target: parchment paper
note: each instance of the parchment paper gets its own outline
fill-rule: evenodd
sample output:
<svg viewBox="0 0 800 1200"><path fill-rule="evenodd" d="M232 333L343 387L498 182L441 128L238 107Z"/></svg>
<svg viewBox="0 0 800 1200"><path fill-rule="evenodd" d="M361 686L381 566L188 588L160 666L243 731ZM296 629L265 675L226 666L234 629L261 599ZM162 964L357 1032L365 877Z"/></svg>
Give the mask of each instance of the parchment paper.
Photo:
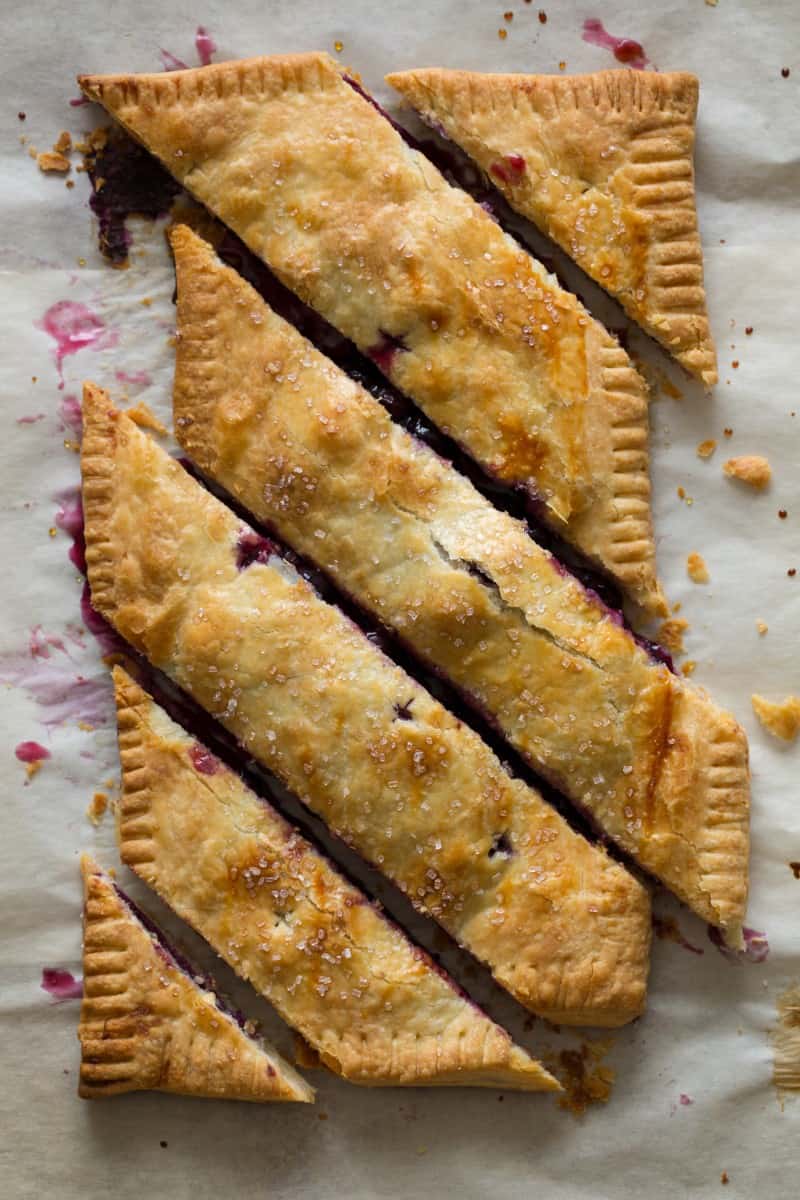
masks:
<svg viewBox="0 0 800 1200"><path fill-rule="evenodd" d="M0 357L2 506L0 670L3 725L2 946L0 950L0 1196L7 1197L340 1197L623 1197L790 1196L796 1189L799 1106L789 1098L782 1109L772 1085L769 1030L775 1021L775 997L800 974L797 929L800 886L787 864L800 858L800 817L795 780L800 747L784 747L763 733L750 711L751 691L779 698L800 686L796 641L800 614L800 567L796 342L800 167L800 17L794 0L580 4L544 0L548 23L538 20L538 4L503 3L328 0L193 6L169 0L4 5L0 186L3 352ZM58 493L76 484L79 462L57 412L85 376L169 415L173 279L159 226L141 225L129 271L113 272L97 254L85 175L69 191L62 178L41 176L18 137L47 150L62 128L78 134L95 121L88 108L69 106L76 71L158 70L162 48L193 65L195 28L202 21L218 45L216 59L344 45L340 57L381 97L385 71L418 65L571 72L616 66L610 53L580 38L586 17L600 17L610 33L637 38L659 69L692 69L702 78L697 173L708 292L722 375L713 399L705 399L645 338L633 335L631 349L679 386L681 399L657 394L653 407L652 465L660 568L670 597L690 623L686 647L698 680L743 721L752 740L753 842L750 925L768 934L767 962L730 962L711 944L701 924L663 894L654 903L703 954L656 939L647 1015L612 1037L605 1062L617 1073L611 1100L576 1119L550 1098L465 1090L367 1091L315 1072L317 1107L245 1106L144 1094L96 1105L77 1100L77 1003L54 1004L39 986L44 965L80 971L78 854L91 847L106 866L118 864L110 814L96 831L84 813L95 790L112 794L118 772L109 689L97 647L79 620L80 580L67 558L69 538L54 526ZM443 959L529 1049L549 1055L583 1041L529 1021L464 958L446 947ZM61 392L52 338L36 324L61 299L83 303L107 326L98 344L64 359ZM767 454L775 480L765 495L750 494L721 475L722 460L738 452ZM288 1054L292 1035L243 987L235 994ZM52 754L29 784L13 749L27 739L43 743ZM564 272L598 315L622 325L618 311L568 265ZM688 581L684 562L691 549L706 557L712 582L703 588ZM720 445L710 461L695 456L696 443L713 436ZM185 929L180 937L201 963L211 959ZM164 910L135 885L155 914Z"/></svg>

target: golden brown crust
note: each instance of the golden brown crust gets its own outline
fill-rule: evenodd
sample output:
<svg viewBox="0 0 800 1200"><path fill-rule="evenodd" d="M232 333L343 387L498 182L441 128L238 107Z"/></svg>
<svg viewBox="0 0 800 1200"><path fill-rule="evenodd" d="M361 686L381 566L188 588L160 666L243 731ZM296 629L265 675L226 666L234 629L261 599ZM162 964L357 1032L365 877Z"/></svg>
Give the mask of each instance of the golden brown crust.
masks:
<svg viewBox="0 0 800 1200"><path fill-rule="evenodd" d="M693 157L698 81L694 75L610 70L581 76L495 75L433 68L396 73L386 78L421 115L439 127L474 158L513 206L554 239L589 275L620 301L628 313L709 389L717 380L716 355L706 310L702 254L696 215Z"/></svg>
<svg viewBox="0 0 800 1200"><path fill-rule="evenodd" d="M78 1032L82 1051L79 1092L83 1098L103 1098L134 1090L152 1090L223 1099L314 1102L314 1091L271 1046L263 1046L247 1035L230 1016L217 1007L213 993L207 992L184 973L151 935L109 880L86 854L81 863L84 886L84 991Z"/></svg>
<svg viewBox="0 0 800 1200"><path fill-rule="evenodd" d="M347 83L340 68L327 55L313 54L236 62L166 75L82 77L85 95L100 102L198 198L241 236L284 282L346 334L442 427L495 475L532 493L553 525L618 580L636 603L653 613L664 612L664 603L655 572L647 463L647 396L645 384L618 343L463 191L450 187L428 160L407 146L389 122Z"/></svg>
<svg viewBox="0 0 800 1200"><path fill-rule="evenodd" d="M87 384L84 400L83 478L88 571L94 604L123 635L186 690L339 834L398 883L414 902L492 968L497 979L528 1007L561 1022L616 1025L637 1016L644 1004L650 935L647 893L626 871L574 832L538 794L510 776L487 747L399 668L390 663L339 611L323 602L282 560L274 557L237 569L237 546L246 527L127 418L113 410L105 393Z"/></svg>
<svg viewBox="0 0 800 1200"><path fill-rule="evenodd" d="M202 470L332 577L487 711L514 745L565 793L591 811L606 832L713 924L741 924L747 873L747 746L735 723L653 661L587 592L530 539L521 524L498 512L448 465L393 424L381 406L277 316L237 273L221 264L207 244L183 226L171 232L178 279L178 336L174 396L175 427L182 445ZM740 769L739 783L725 795L707 790L708 721L730 731ZM680 746L681 771L665 770L672 739ZM715 851L728 861L729 891L723 896ZM698 714L687 727L686 712Z"/></svg>
<svg viewBox="0 0 800 1200"><path fill-rule="evenodd" d="M240 779L181 729L118 667L114 673L123 786L119 829L121 857L241 975L263 994L314 1048L323 1064L352 1082L374 1086L456 1085L512 1088L518 1090L558 1090L557 1082L461 993L445 975L266 803L251 793Z"/></svg>

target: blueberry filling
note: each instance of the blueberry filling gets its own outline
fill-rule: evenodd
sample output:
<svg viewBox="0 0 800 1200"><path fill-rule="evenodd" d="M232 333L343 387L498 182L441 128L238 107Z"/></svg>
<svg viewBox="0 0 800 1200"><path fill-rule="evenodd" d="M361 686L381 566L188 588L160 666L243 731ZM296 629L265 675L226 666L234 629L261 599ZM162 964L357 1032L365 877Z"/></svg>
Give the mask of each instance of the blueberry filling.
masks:
<svg viewBox="0 0 800 1200"><path fill-rule="evenodd" d="M488 854L489 858L493 858L497 856L507 857L511 857L513 853L513 848L509 836L505 831L498 834L494 835Z"/></svg>
<svg viewBox="0 0 800 1200"><path fill-rule="evenodd" d="M239 536L236 548L236 564L239 571L245 570L254 563L267 563L270 557L279 552L274 543L251 530L244 530Z"/></svg>
<svg viewBox="0 0 800 1200"><path fill-rule="evenodd" d="M385 373L390 374L397 351L407 351L408 347L402 338L392 335L381 329L379 333L379 341L372 346L368 348L366 352L371 360Z"/></svg>

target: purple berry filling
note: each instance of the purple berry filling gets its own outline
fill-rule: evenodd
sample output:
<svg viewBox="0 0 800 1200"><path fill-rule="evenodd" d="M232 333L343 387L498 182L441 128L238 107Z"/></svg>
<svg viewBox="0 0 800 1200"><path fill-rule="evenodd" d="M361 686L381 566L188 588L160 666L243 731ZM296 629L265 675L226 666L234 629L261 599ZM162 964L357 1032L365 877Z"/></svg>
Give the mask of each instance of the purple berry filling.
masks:
<svg viewBox="0 0 800 1200"><path fill-rule="evenodd" d="M266 563L272 555L280 553L280 549L270 540L248 529L243 531L238 538L236 550L236 559L237 569L241 571L255 563Z"/></svg>
<svg viewBox="0 0 800 1200"><path fill-rule="evenodd" d="M380 369L384 374L391 374L392 366L397 353L401 351L407 351L408 347L402 337L393 336L383 330L379 330L379 341L367 349L366 353L369 357Z"/></svg>
<svg viewBox="0 0 800 1200"><path fill-rule="evenodd" d="M208 776L212 776L220 772L223 768L223 763L207 749L202 744L195 742L188 751L189 757L196 770L201 774Z"/></svg>
<svg viewBox="0 0 800 1200"><path fill-rule="evenodd" d="M490 173L496 178L508 184L515 184L524 176L526 169L526 160L521 154L509 154L491 164Z"/></svg>

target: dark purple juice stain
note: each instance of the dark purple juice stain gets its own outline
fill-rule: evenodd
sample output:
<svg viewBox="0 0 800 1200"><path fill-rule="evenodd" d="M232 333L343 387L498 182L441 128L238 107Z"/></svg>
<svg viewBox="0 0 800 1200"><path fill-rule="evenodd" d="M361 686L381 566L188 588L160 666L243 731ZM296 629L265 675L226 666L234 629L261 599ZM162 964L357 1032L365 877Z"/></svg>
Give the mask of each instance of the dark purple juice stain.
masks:
<svg viewBox="0 0 800 1200"><path fill-rule="evenodd" d="M51 752L36 741L22 741L15 748L15 757L21 762L28 764L32 764L41 762L51 757Z"/></svg>
<svg viewBox="0 0 800 1200"><path fill-rule="evenodd" d="M99 248L114 266L122 267L127 264L130 240L125 223L127 217L133 215L154 219L168 215L173 199L183 190L156 159L124 133L112 128L104 145L89 152L85 161L92 188L90 206L99 223Z"/></svg>
<svg viewBox="0 0 800 1200"><path fill-rule="evenodd" d="M141 386L145 387L150 385L152 381L150 374L145 370L142 369L131 372L120 370L115 370L115 377L118 382L132 386Z"/></svg>
<svg viewBox="0 0 800 1200"><path fill-rule="evenodd" d="M391 374L393 362L398 352L408 351L408 347L403 338L392 335L381 329L379 333L379 341L367 348L366 352L368 356L379 368L385 374Z"/></svg>
<svg viewBox="0 0 800 1200"><path fill-rule="evenodd" d="M611 51L618 62L636 69L644 70L650 61L640 43L630 38L624 37L617 37L607 32L600 20L595 18L584 20L582 37L585 42L602 47Z"/></svg>
<svg viewBox="0 0 800 1200"><path fill-rule="evenodd" d="M78 441L82 436L82 411L81 402L75 394L67 393L62 396L59 404L58 415L63 429L71 433Z"/></svg>
<svg viewBox="0 0 800 1200"><path fill-rule="evenodd" d="M79 488L75 487L64 491L57 495L58 506L54 520L56 527L62 530L73 540L68 552L68 557L73 564L82 574L86 573L84 522L81 494Z"/></svg>
<svg viewBox="0 0 800 1200"><path fill-rule="evenodd" d="M770 949L766 934L748 927L743 927L744 948L740 951L734 950L726 945L721 931L716 927L709 925L707 929L709 940L729 962L740 964L745 961L760 964L764 963L768 957Z"/></svg>
<svg viewBox="0 0 800 1200"><path fill-rule="evenodd" d="M161 60L163 69L168 72L188 69L188 65L182 60L174 55L169 51L162 48L159 52L159 56Z"/></svg>
<svg viewBox="0 0 800 1200"><path fill-rule="evenodd" d="M223 763L205 747L201 743L195 742L190 748L188 752L192 764L199 773L208 776L212 776L223 770Z"/></svg>
<svg viewBox="0 0 800 1200"><path fill-rule="evenodd" d="M75 978L69 971L57 968L45 967L42 971L40 987L51 996L56 1003L74 999L80 999L83 995L83 980Z"/></svg>
<svg viewBox="0 0 800 1200"><path fill-rule="evenodd" d="M44 331L55 343L53 353L60 379L59 390L64 389L63 363L66 358L86 348L110 348L116 343L118 335L107 328L103 321L86 306L78 302L63 299L49 307L41 321L35 323L35 327Z"/></svg>

